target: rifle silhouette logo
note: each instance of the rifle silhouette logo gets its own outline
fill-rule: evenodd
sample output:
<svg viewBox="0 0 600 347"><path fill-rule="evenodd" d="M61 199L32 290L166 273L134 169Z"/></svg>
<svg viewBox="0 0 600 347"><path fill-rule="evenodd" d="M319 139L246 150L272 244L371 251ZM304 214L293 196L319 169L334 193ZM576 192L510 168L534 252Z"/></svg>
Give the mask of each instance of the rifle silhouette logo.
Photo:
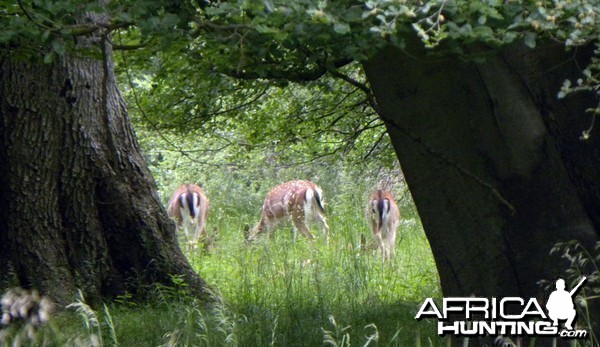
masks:
<svg viewBox="0 0 600 347"><path fill-rule="evenodd" d="M576 311L573 302L573 296L587 279L588 278L584 277L569 293L565 289L565 280L560 278L556 282L556 290L551 293L547 302L546 307L550 318L553 322L553 326L558 326L558 320L566 320L565 327L570 330L573 330L572 324L576 316Z"/></svg>

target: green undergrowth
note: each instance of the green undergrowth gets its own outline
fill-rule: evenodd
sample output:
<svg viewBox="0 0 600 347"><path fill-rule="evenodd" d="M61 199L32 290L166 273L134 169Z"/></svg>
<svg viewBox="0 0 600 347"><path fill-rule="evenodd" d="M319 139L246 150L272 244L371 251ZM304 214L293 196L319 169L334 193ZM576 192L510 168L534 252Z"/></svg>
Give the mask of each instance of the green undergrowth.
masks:
<svg viewBox="0 0 600 347"><path fill-rule="evenodd" d="M363 217L359 214L338 216L334 214L329 219L331 230L330 244L326 247L319 226L312 227L317 240L311 242L299 235L294 242L290 225L277 228L273 239L263 237L253 244L246 244L238 218L220 220L220 225L231 226L218 233L216 245L208 250L185 242L182 246L192 265L214 289L229 310L235 312L239 327L236 336L245 345L280 345L303 346L320 345L334 340L338 343L394 345L401 346L412 345L421 340L437 344L439 340L434 333L434 327L426 322L417 322L413 316L425 297L440 297L438 278L428 243L417 220L404 219L400 228L394 260L383 263L380 255L374 248Z"/></svg>
<svg viewBox="0 0 600 347"><path fill-rule="evenodd" d="M158 285L151 289L153 299L144 303L134 302L128 294L100 307L88 307L84 298L80 298L69 308L60 312L46 325L31 330L21 323L1 330L0 345L31 346L367 346L444 346L446 341L436 335L435 321L416 321L414 317L421 303L428 297L441 298L439 280L429 245L408 192L402 185L394 188L402 216L397 238L395 258L384 263L373 244L364 211L364 201L377 183L362 181L342 170L331 169L315 179L325 192L327 217L331 232L329 246L325 245L320 226L314 224L311 229L316 238L312 243L300 234L293 240L290 224L283 224L275 231L274 238L262 237L251 245L244 240L244 225L253 226L259 219L262 200L268 188L291 177L276 177L269 180L251 183L240 180L224 180L225 174L207 176L203 186L211 202L207 229L212 243L207 246L189 243L180 235L180 244L191 265L210 286L213 299L210 303L201 302L187 295L186 283L174 275L172 287ZM163 202L168 199L170 193L184 178L170 181L155 173Z"/></svg>
<svg viewBox="0 0 600 347"><path fill-rule="evenodd" d="M294 242L289 226L284 225L276 231L273 239L263 237L251 245L245 242L239 217L220 217L216 242L209 249L182 241L181 245L191 264L210 285L213 301L209 303L199 301L187 295L186 283L174 276L172 288L160 285L153 289L155 299L143 304L134 302L127 294L102 307L89 307L81 297L44 326L32 328L22 324L3 329L0 338L1 345L28 346L310 346L328 345L335 346L365 345L374 346L443 345L443 341L435 335L435 324L414 319L416 311L425 297L439 297L439 283L429 248L418 221L406 219L402 222L394 259L385 263L371 244L361 244L361 234L369 235L361 216L338 217L330 214L329 221L332 232L329 246L325 245L319 227L313 227L317 239L312 243L300 235ZM251 221L254 215L241 218Z"/></svg>

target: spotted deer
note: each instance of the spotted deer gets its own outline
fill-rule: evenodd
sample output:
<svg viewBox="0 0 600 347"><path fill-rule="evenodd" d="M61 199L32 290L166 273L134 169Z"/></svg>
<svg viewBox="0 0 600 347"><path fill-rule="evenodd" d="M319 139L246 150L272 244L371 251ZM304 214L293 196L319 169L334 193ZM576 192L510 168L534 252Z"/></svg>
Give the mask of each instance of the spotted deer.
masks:
<svg viewBox="0 0 600 347"><path fill-rule="evenodd" d="M205 232L205 225L208 213L209 202L203 191L198 185L192 184L183 184L174 191L169 201L167 210L169 217L175 220L179 229L183 229L184 233L188 239L192 233L193 240L198 240Z"/></svg>
<svg viewBox="0 0 600 347"><path fill-rule="evenodd" d="M400 213L396 203L390 192L382 190L377 190L370 195L367 207L373 236L382 252L383 261L392 257L394 252L396 235L400 217Z"/></svg>
<svg viewBox="0 0 600 347"><path fill-rule="evenodd" d="M258 223L249 234L247 239L254 242L259 234L266 232L272 237L274 229L279 222L287 219L291 219L293 225L294 239L296 230L311 241L315 238L308 228L308 222L319 222L323 228L325 239L325 243L328 244L329 228L324 215L324 200L322 189L312 182L303 180L294 180L279 185L273 188L267 195L264 201L261 218Z"/></svg>

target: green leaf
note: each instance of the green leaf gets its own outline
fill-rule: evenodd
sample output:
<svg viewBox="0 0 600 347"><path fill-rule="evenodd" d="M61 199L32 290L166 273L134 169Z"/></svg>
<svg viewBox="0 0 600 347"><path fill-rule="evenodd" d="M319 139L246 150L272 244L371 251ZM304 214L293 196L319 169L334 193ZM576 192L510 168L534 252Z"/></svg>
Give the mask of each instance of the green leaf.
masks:
<svg viewBox="0 0 600 347"><path fill-rule="evenodd" d="M334 31L339 34L345 34L350 32L350 27L348 24L344 23L335 23L334 26Z"/></svg>
<svg viewBox="0 0 600 347"><path fill-rule="evenodd" d="M59 55L59 56L63 56L65 54L66 50L65 44L62 41L58 40L53 40L51 43L52 51Z"/></svg>
<svg viewBox="0 0 600 347"><path fill-rule="evenodd" d="M279 30L276 28L266 25L256 25L255 28L257 31L257 32L265 34L272 33L277 33Z"/></svg>
<svg viewBox="0 0 600 347"><path fill-rule="evenodd" d="M45 30L42 35L41 37L42 41L46 41L50 35L50 30Z"/></svg>
<svg viewBox="0 0 600 347"><path fill-rule="evenodd" d="M524 37L524 44L530 48L535 48L536 46L536 42L537 34L533 32L527 32Z"/></svg>
<svg viewBox="0 0 600 347"><path fill-rule="evenodd" d="M53 52L51 52L44 55L43 62L47 64L51 64L54 60L55 53Z"/></svg>

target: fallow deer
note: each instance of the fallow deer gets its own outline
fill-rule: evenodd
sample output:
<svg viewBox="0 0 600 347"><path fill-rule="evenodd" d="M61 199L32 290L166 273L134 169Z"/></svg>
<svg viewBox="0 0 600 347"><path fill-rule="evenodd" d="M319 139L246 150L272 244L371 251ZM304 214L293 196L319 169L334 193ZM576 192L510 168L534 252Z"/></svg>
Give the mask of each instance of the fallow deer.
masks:
<svg viewBox="0 0 600 347"><path fill-rule="evenodd" d="M168 216L175 220L179 229L183 229L184 233L188 238L192 232L193 240L198 240L205 232L205 225L208 213L209 202L203 191L198 185L192 184L183 184L173 193L168 203Z"/></svg>
<svg viewBox="0 0 600 347"><path fill-rule="evenodd" d="M324 215L324 200L322 189L312 182L303 180L294 180L278 185L269 192L264 200L261 218L259 222L254 228L247 238L250 241L254 241L259 234L266 232L272 237L275 226L284 219L291 219L294 229L294 239L296 229L302 233L305 237L312 241L314 238L308 227L308 222L312 221L320 223L323 228L325 239L325 243L328 244L329 228Z"/></svg>
<svg viewBox="0 0 600 347"><path fill-rule="evenodd" d="M395 240L400 218L400 213L396 203L390 192L382 190L377 190L370 195L367 207L370 219L373 236L382 252L383 261L392 257L395 247Z"/></svg>

